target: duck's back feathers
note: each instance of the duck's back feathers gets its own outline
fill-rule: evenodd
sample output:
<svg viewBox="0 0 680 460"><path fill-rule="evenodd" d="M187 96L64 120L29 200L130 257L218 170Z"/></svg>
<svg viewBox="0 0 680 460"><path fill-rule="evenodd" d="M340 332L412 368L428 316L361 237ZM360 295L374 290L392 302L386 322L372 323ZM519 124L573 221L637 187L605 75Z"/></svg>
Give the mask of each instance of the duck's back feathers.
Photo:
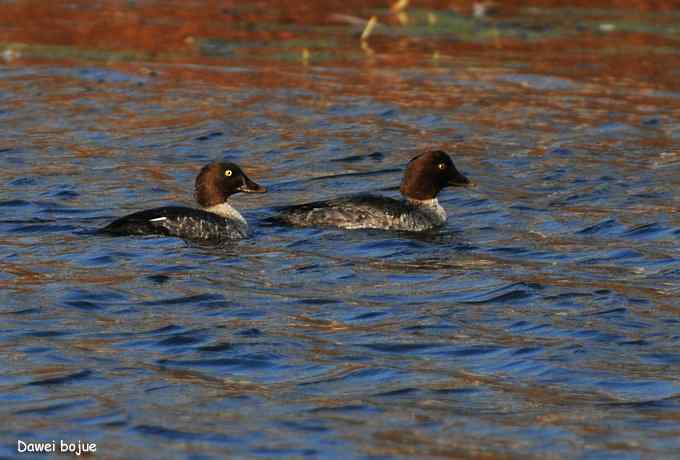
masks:
<svg viewBox="0 0 680 460"><path fill-rule="evenodd" d="M279 212L274 221L282 224L307 227L319 226L326 227L335 227L347 229L376 229L414 231L428 230L442 224L443 220L429 207L422 207L408 201L394 199L389 197L367 194L361 194L352 196L279 208Z"/></svg>
<svg viewBox="0 0 680 460"><path fill-rule="evenodd" d="M247 227L240 222L230 219L226 219L214 213L192 208L176 206L168 206L141 211L120 218L101 229L102 233L116 236L133 235L156 235L173 236L192 240L207 241L220 241L244 238L247 233Z"/></svg>

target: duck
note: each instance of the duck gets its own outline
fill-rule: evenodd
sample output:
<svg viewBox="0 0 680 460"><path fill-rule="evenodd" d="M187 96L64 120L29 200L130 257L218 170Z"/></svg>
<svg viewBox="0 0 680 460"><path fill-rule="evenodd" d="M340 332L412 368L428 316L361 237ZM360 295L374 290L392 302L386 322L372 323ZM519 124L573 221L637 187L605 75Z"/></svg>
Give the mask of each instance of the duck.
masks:
<svg viewBox="0 0 680 460"><path fill-rule="evenodd" d="M146 235L178 237L187 240L217 242L246 238L248 234L248 224L244 218L228 201L231 196L237 193L266 193L266 188L251 180L237 164L230 162L214 162L204 166L196 176L194 197L200 208L194 208L182 206L165 206L136 212L119 218L100 229L100 233L112 236Z"/></svg>
<svg viewBox="0 0 680 460"><path fill-rule="evenodd" d="M447 215L437 198L442 189L449 187L468 186L472 182L456 168L449 154L441 150L428 150L412 158L407 165L400 187L401 200L373 194L362 194L282 207L272 220L278 224L302 227L331 227L350 230L361 229L375 229L418 232L430 230L445 224Z"/></svg>

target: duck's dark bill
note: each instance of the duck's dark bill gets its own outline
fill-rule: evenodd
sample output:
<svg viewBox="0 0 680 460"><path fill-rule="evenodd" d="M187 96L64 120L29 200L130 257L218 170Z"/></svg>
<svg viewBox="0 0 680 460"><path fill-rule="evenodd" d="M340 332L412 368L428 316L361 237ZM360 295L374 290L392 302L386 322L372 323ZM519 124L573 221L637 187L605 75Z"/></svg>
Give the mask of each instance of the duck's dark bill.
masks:
<svg viewBox="0 0 680 460"><path fill-rule="evenodd" d="M468 178L461 174L457 172L447 181L447 185L452 186L466 186L471 184L471 182Z"/></svg>
<svg viewBox="0 0 680 460"><path fill-rule="evenodd" d="M242 192L249 193L264 193L267 191L265 187L261 186L248 178L244 176L244 184L237 189Z"/></svg>

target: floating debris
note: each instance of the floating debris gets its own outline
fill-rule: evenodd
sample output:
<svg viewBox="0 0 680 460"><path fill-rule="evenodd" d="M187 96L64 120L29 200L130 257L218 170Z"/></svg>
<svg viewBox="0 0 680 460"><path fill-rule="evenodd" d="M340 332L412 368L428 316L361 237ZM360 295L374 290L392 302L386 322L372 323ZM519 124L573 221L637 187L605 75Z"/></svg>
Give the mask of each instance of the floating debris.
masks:
<svg viewBox="0 0 680 460"><path fill-rule="evenodd" d="M372 57L376 54L375 53L366 40L362 40L361 43L361 48L362 50L367 56Z"/></svg>
<svg viewBox="0 0 680 460"><path fill-rule="evenodd" d="M390 7L390 12L394 14L397 14L402 12L408 7L410 0L398 0L397 2Z"/></svg>
<svg viewBox="0 0 680 460"><path fill-rule="evenodd" d="M330 20L349 24L355 26L365 26L366 22L364 18L359 17L345 14L333 14L329 16Z"/></svg>
<svg viewBox="0 0 680 460"><path fill-rule="evenodd" d="M495 14L498 6L496 2L492 1L477 1L472 4L473 12L473 16L478 19L481 19L491 15Z"/></svg>
<svg viewBox="0 0 680 460"><path fill-rule="evenodd" d="M2 53L2 59L6 62L11 62L21 57L22 55L23 54L19 50L14 47L9 46Z"/></svg>
<svg viewBox="0 0 680 460"><path fill-rule="evenodd" d="M363 31L361 36L361 40L363 41L368 40L373 30L378 23L378 20L376 16L372 16L366 24L366 26Z"/></svg>

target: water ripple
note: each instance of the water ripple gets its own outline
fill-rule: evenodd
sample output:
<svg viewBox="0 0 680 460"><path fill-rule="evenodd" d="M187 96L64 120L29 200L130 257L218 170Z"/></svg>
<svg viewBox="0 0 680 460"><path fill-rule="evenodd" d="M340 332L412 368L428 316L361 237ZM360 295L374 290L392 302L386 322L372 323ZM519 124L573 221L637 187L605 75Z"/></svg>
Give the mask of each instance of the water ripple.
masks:
<svg viewBox="0 0 680 460"><path fill-rule="evenodd" d="M14 459L16 439L77 439L97 441L102 454L131 458L413 458L418 456L462 458L625 457L673 458L678 449L680 339L677 301L680 283L676 189L677 92L659 79L603 78L598 72L622 67L609 54L593 49L597 65L572 65L568 51L540 67L518 47L509 59L447 53L448 39L423 54L421 39L385 40L385 34L487 30L489 25L443 9L434 18L409 9L410 24L386 24L369 51L357 51L356 36L345 56L340 32L329 43L296 41L293 48L250 45L249 66L240 61L237 42L190 36L175 53L197 52L200 62L146 62L10 64L0 71L3 127L0 210L0 361L0 410L11 423L0 432L0 456ZM423 234L276 227L268 220L279 206L366 191L396 196L405 163L424 148L445 148L477 187L444 189L438 197L449 217L445 227ZM92 231L123 213L169 204L191 204L194 177L201 165L214 159L234 160L271 190L267 195L235 195L231 201L249 221L252 237L223 247L187 243L176 238L107 238ZM339 61L331 67L321 64L326 48ZM282 32L263 23L259 34L277 36ZM298 64L303 47L311 54L306 65ZM503 34L512 26L503 17L497 25ZM645 48L645 64L656 58L655 50ZM549 33L524 24L523 33ZM186 20L163 25L181 31ZM220 12L228 22L239 9ZM284 66L271 53L287 55ZM594 43L610 36L597 32Z"/></svg>

